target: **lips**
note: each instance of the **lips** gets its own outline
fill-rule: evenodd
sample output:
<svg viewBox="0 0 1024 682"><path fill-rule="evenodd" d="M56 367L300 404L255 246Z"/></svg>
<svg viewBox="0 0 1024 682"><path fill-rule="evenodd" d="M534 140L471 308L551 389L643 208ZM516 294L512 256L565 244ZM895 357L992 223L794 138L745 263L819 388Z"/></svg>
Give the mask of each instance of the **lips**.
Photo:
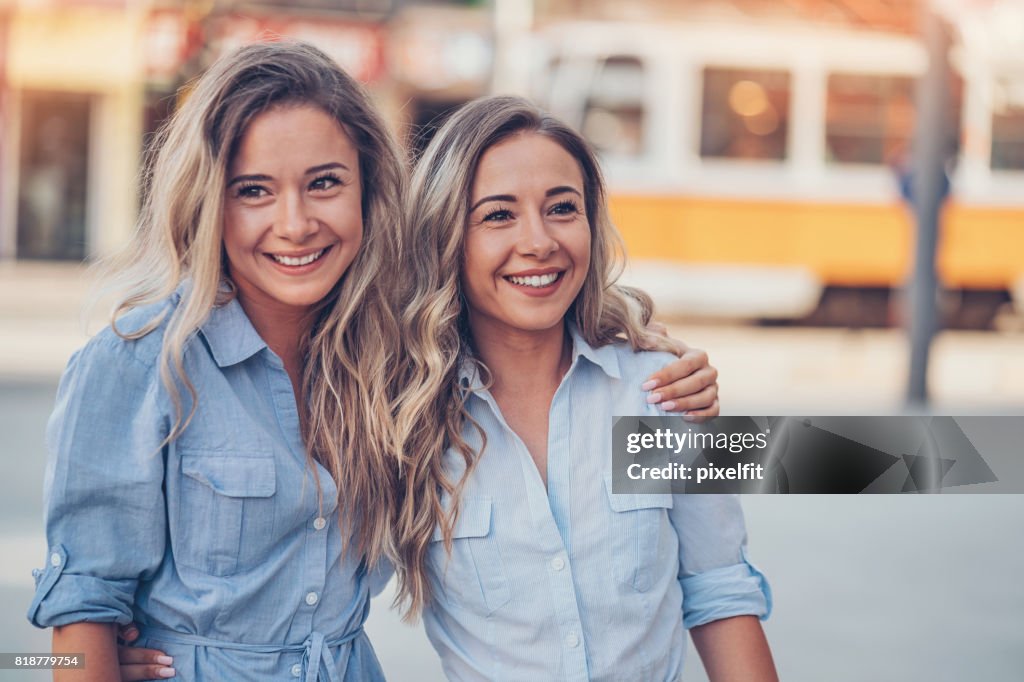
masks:
<svg viewBox="0 0 1024 682"><path fill-rule="evenodd" d="M300 254L284 254L270 253L264 254L276 263L283 266L296 268L311 265L323 257L332 247L327 247L320 249Z"/></svg>
<svg viewBox="0 0 1024 682"><path fill-rule="evenodd" d="M534 288L543 288L552 285L562 276L563 272L552 272L539 275L511 275L504 277L507 281L520 286L526 286Z"/></svg>
<svg viewBox="0 0 1024 682"><path fill-rule="evenodd" d="M558 284L565 274L567 270L549 267L541 269L528 269L509 274L502 275L503 279L516 287L526 291L535 290L543 290L551 288Z"/></svg>

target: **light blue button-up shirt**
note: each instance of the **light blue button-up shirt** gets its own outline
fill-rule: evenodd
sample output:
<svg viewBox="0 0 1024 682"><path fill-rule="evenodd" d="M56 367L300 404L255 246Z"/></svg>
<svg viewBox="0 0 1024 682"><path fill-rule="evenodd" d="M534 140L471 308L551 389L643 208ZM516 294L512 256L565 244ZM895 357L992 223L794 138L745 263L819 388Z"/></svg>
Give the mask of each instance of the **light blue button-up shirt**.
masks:
<svg viewBox="0 0 1024 682"><path fill-rule="evenodd" d="M282 363L257 334L237 300L215 309L185 350L185 368L198 393L198 408L183 435L161 448L173 421L174 411L158 372L164 326L136 341L124 341L107 328L72 357L62 379L47 435L49 458L45 484L46 530L49 550L28 615L34 625L45 627L85 621L141 624L140 646L159 648L173 656L179 679L212 681L265 679L344 680L383 680L383 674L363 629L371 591L388 575L369 575L357 559L343 552L336 511L337 488L326 470L317 464L323 495L322 510L301 438L292 385ZM178 305L181 289L165 305L132 312L119 327L137 329L161 308Z"/></svg>
<svg viewBox="0 0 1024 682"><path fill-rule="evenodd" d="M593 349L573 330L573 361L550 406L546 489L526 447L509 427L470 362L462 373L463 383L471 392L466 407L487 434L487 444L464 490L450 560L445 553L439 530L429 551L428 566L436 596L424 614L426 629L449 678L461 680L676 680L683 669L686 629L739 614L766 618L772 606L767 581L746 559L744 522L737 497L722 495L614 494L611 489L611 431L613 415L664 415L648 403L640 386L649 375L675 358L662 353L635 353L622 344ZM467 426L463 433L474 448L480 448L477 430ZM450 471L459 475L461 458L449 452Z"/></svg>

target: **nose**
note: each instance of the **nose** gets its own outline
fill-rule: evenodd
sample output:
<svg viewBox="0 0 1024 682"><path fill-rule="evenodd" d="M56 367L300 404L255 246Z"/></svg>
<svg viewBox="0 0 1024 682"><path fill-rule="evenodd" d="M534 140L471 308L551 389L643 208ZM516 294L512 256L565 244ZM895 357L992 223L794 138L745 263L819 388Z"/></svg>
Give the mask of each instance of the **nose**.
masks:
<svg viewBox="0 0 1024 682"><path fill-rule="evenodd" d="M549 227L540 214L522 216L520 220L520 234L518 244L519 254L533 256L542 260L547 258L560 248L558 242L553 236Z"/></svg>
<svg viewBox="0 0 1024 682"><path fill-rule="evenodd" d="M293 192L284 192L279 201L277 214L275 218L274 231L279 236L295 243L302 243L315 234L319 229L319 223L309 212L306 204L301 194Z"/></svg>

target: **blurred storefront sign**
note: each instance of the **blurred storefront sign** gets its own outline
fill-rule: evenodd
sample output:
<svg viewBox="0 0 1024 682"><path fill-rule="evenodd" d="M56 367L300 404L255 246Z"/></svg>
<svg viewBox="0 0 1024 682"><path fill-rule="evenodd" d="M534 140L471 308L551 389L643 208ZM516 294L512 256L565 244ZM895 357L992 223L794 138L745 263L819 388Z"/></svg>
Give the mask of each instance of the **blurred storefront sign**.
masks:
<svg viewBox="0 0 1024 682"><path fill-rule="evenodd" d="M378 23L359 23L322 17L312 18L293 18L278 16L254 17L229 15L220 19L213 28L214 34L210 36L213 58L254 41L277 37L294 39L312 43L336 60L350 75L364 83L370 83L380 78L384 71L382 29Z"/></svg>
<svg viewBox="0 0 1024 682"><path fill-rule="evenodd" d="M189 35L191 28L190 23L182 12L165 10L151 13L147 20L142 38L146 75L149 80L173 80L187 59L190 45Z"/></svg>
<svg viewBox="0 0 1024 682"><path fill-rule="evenodd" d="M144 39L147 74L153 81L168 80L177 76L196 51L204 49L204 61L211 62L222 55L244 45L260 40L288 38L313 43L333 58L353 77L365 83L377 81L384 72L382 29L379 24L341 20L329 17L291 17L287 15L248 16L233 14L203 17L203 26L180 10L153 12L148 19Z"/></svg>
<svg viewBox="0 0 1024 682"><path fill-rule="evenodd" d="M258 13L289 12L301 11L321 14L330 13L343 13L367 19L382 19L393 10L397 0L237 0L233 3L237 11Z"/></svg>

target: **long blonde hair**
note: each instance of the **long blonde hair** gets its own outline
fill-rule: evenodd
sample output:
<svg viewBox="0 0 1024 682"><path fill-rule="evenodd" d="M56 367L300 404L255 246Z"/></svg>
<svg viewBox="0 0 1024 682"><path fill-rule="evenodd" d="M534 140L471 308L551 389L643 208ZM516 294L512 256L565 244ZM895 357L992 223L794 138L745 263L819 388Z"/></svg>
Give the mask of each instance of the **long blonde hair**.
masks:
<svg viewBox="0 0 1024 682"><path fill-rule="evenodd" d="M398 328L381 274L393 271L398 245L405 174L402 158L383 121L362 87L319 50L301 42L250 44L222 58L198 79L185 101L159 133L149 151L143 179L146 193L133 241L110 266L115 272L112 287L121 292L111 323L117 332L117 318L130 310L165 299L183 282L189 283L178 306L122 337L136 340L166 323L159 370L177 414L167 442L181 435L195 412L197 394L184 369L183 352L214 306L225 304L235 294L226 273L222 242L226 171L248 125L256 116L276 106L313 105L333 117L357 145L362 183L363 241L356 258L333 290L317 305L316 320L302 344L305 362L302 385L308 408L303 433L309 456L319 460L338 483L342 530L347 539L355 531L358 548L371 564L392 548L391 531L397 506L396 465L391 447L391 409L386 388L390 382Z"/></svg>
<svg viewBox="0 0 1024 682"><path fill-rule="evenodd" d="M462 362L473 362L465 301L459 288L473 179L482 155L492 146L519 133L541 134L559 144L578 161L584 181L584 203L591 230L591 264L580 292L568 313L589 345L597 347L624 340L638 349L674 350L668 342L644 329L652 313L651 299L642 292L614 285L623 267L624 251L621 240L608 216L604 182L594 153L581 135L521 97L488 97L473 101L454 113L429 144L415 167L406 206L406 244L420 243L425 246L403 256L408 287L403 291L402 334L404 351L396 416L397 444L409 464L403 487L404 499L399 518L399 602L408 604L407 617L414 618L431 597L424 564L435 527L441 526L446 549L450 550L459 494L479 453L474 452L462 435L464 424L473 422L465 407L466 394L457 381ZM466 463L464 474L455 482L445 473L444 454L451 447ZM447 511L444 498L452 500Z"/></svg>

